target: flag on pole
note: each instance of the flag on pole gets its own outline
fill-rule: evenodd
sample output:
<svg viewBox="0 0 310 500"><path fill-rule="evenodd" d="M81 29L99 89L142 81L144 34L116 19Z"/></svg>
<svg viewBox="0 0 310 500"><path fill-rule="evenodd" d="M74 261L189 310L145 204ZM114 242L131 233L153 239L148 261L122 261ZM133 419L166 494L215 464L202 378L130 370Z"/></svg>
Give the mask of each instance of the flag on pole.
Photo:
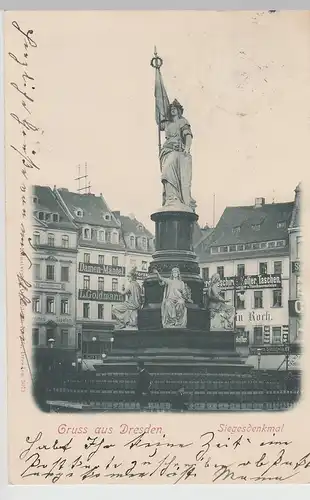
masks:
<svg viewBox="0 0 310 500"><path fill-rule="evenodd" d="M155 73L155 115L157 126L167 119L169 107L169 101L168 97L163 81L161 73L159 68L156 68Z"/></svg>

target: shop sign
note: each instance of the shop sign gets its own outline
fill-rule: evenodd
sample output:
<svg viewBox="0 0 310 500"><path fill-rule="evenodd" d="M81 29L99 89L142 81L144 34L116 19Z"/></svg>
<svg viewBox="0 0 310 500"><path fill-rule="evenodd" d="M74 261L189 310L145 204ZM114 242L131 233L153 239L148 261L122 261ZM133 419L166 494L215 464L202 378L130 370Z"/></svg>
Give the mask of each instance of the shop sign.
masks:
<svg viewBox="0 0 310 500"><path fill-rule="evenodd" d="M249 344L249 332L247 331L243 331L239 330L236 335L235 340L236 346L240 347L241 346L248 346Z"/></svg>
<svg viewBox="0 0 310 500"><path fill-rule="evenodd" d="M281 354L282 355L287 353L288 346L282 344L280 345L266 345L251 347L249 349L249 354L252 355L256 355L260 352L261 355Z"/></svg>
<svg viewBox="0 0 310 500"><path fill-rule="evenodd" d="M249 275L241 277L236 276L230 277L226 277L220 280L219 287L223 290L240 290L253 289L276 288L282 288L282 279L281 275L277 274L265 274L261 275ZM210 282L210 279L207 283L207 286Z"/></svg>
<svg viewBox="0 0 310 500"><path fill-rule="evenodd" d="M297 275L300 271L300 267L301 267L299 259L298 261L292 261L291 265L292 273L294 274L296 273Z"/></svg>
<svg viewBox="0 0 310 500"><path fill-rule="evenodd" d="M79 289L78 294L78 295L79 300L87 300L103 302L122 302L124 299L122 294L118 292L98 290Z"/></svg>
<svg viewBox="0 0 310 500"><path fill-rule="evenodd" d="M125 276L125 267L100 264L87 263L79 262L79 272L83 273L104 275L117 276L122 277L120 276Z"/></svg>
<svg viewBox="0 0 310 500"><path fill-rule="evenodd" d="M298 317L302 315L303 311L303 303L300 299L296 299L294 300L290 300L288 301L289 309L289 316L292 317Z"/></svg>

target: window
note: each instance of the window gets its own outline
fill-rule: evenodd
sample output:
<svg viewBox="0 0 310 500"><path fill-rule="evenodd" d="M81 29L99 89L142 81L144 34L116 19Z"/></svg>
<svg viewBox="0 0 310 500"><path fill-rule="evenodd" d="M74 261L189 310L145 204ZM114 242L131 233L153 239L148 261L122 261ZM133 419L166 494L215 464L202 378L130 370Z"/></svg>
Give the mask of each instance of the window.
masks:
<svg viewBox="0 0 310 500"><path fill-rule="evenodd" d="M99 276L98 279L98 290L104 290L104 277Z"/></svg>
<svg viewBox="0 0 310 500"><path fill-rule="evenodd" d="M83 280L83 289L85 290L89 290L90 288L90 276L84 275Z"/></svg>
<svg viewBox="0 0 310 500"><path fill-rule="evenodd" d="M148 267L148 265L147 261L142 261L142 264L141 268L142 266L142 271L147 271Z"/></svg>
<svg viewBox="0 0 310 500"><path fill-rule="evenodd" d="M277 228L280 229L285 229L286 227L286 221L280 221L278 222L277 223Z"/></svg>
<svg viewBox="0 0 310 500"><path fill-rule="evenodd" d="M110 221L111 219L111 215L109 214L104 214L103 216L106 221Z"/></svg>
<svg viewBox="0 0 310 500"><path fill-rule="evenodd" d="M218 253L219 248L217 247L211 247L211 253Z"/></svg>
<svg viewBox="0 0 310 500"><path fill-rule="evenodd" d="M32 199L33 203L36 203L34 204L38 203L38 199L37 196L33 196Z"/></svg>
<svg viewBox="0 0 310 500"><path fill-rule="evenodd" d="M276 274L281 275L282 273L282 261L275 261L274 264L274 274Z"/></svg>
<svg viewBox="0 0 310 500"><path fill-rule="evenodd" d="M142 240L142 245L143 249L147 249L147 238L143 237Z"/></svg>
<svg viewBox="0 0 310 500"><path fill-rule="evenodd" d="M32 309L33 313L39 313L40 311L40 298L38 297L34 297L32 300Z"/></svg>
<svg viewBox="0 0 310 500"><path fill-rule="evenodd" d="M62 247L65 248L69 248L69 236L67 235L63 235L62 238Z"/></svg>
<svg viewBox="0 0 310 500"><path fill-rule="evenodd" d="M99 241L104 242L105 240L105 231L101 230L98 233L98 237Z"/></svg>
<svg viewBox="0 0 310 500"><path fill-rule="evenodd" d="M62 329L61 332L61 344L64 346L68 347L68 341L69 333L67 329Z"/></svg>
<svg viewBox="0 0 310 500"><path fill-rule="evenodd" d="M33 328L32 331L32 342L34 346L35 344L35 346L39 344L39 329L37 328Z"/></svg>
<svg viewBox="0 0 310 500"><path fill-rule="evenodd" d="M252 224L251 226L253 231L259 231L261 227L260 224Z"/></svg>
<svg viewBox="0 0 310 500"><path fill-rule="evenodd" d="M224 268L223 266L219 266L218 268L217 266L217 274L219 274L220 278L223 279L224 277Z"/></svg>
<svg viewBox="0 0 310 500"><path fill-rule="evenodd" d="M143 227L140 223L137 227L138 231L143 231Z"/></svg>
<svg viewBox="0 0 310 500"><path fill-rule="evenodd" d="M90 304L88 303L83 303L83 318L89 319L90 315Z"/></svg>
<svg viewBox="0 0 310 500"><path fill-rule="evenodd" d="M226 246L221 246L219 250L221 253L225 253L228 252L228 247Z"/></svg>
<svg viewBox="0 0 310 500"><path fill-rule="evenodd" d="M46 312L49 313L55 313L55 301L54 297L47 297L46 300Z"/></svg>
<svg viewBox="0 0 310 500"><path fill-rule="evenodd" d="M253 243L252 247L254 251L255 250L258 250L260 247L260 243Z"/></svg>
<svg viewBox="0 0 310 500"><path fill-rule="evenodd" d="M118 257L112 257L112 266L118 266Z"/></svg>
<svg viewBox="0 0 310 500"><path fill-rule="evenodd" d="M66 299L61 299L61 314L69 314L69 300L65 298Z"/></svg>
<svg viewBox="0 0 310 500"><path fill-rule="evenodd" d="M238 277L242 277L245 276L245 265L243 264L238 264L237 267L237 275Z"/></svg>
<svg viewBox="0 0 310 500"><path fill-rule="evenodd" d="M241 292L238 292L236 295L236 309L245 309L245 294Z"/></svg>
<svg viewBox="0 0 310 500"><path fill-rule="evenodd" d="M202 277L204 281L208 281L209 279L209 267L205 267L207 268L203 268L202 271Z"/></svg>
<svg viewBox="0 0 310 500"><path fill-rule="evenodd" d="M41 268L40 264L36 264L38 263L34 264L33 265L33 279L36 280L40 280L41 278Z"/></svg>
<svg viewBox="0 0 310 500"><path fill-rule="evenodd" d="M278 241L276 243L276 247L284 247L285 245L285 241L283 240Z"/></svg>
<svg viewBox="0 0 310 500"><path fill-rule="evenodd" d="M69 282L69 267L67 266L62 266L61 269L61 282Z"/></svg>
<svg viewBox="0 0 310 500"><path fill-rule="evenodd" d="M259 309L263 308L263 292L261 291L254 291L254 307L255 309Z"/></svg>
<svg viewBox="0 0 310 500"><path fill-rule="evenodd" d="M232 230L233 234L239 234L240 232L240 228L241 230L240 226L236 226L235 228L234 226Z"/></svg>
<svg viewBox="0 0 310 500"><path fill-rule="evenodd" d="M53 214L53 222L59 222L59 215L57 214Z"/></svg>
<svg viewBox="0 0 310 500"><path fill-rule="evenodd" d="M263 327L261 326L257 326L253 328L254 338L254 344L257 345L262 345L263 343Z"/></svg>
<svg viewBox="0 0 310 500"><path fill-rule="evenodd" d="M112 233L112 243L114 244L118 244L119 242L119 236L118 232L113 231L115 232Z"/></svg>
<svg viewBox="0 0 310 500"><path fill-rule="evenodd" d="M245 246L245 250L251 250L252 248L252 244L250 243L246 243Z"/></svg>
<svg viewBox="0 0 310 500"><path fill-rule="evenodd" d="M281 344L282 339L281 332L281 327L272 327L272 343L275 344Z"/></svg>
<svg viewBox="0 0 310 500"><path fill-rule="evenodd" d="M48 264L46 267L46 279L49 280L55 280L55 267L54 265Z"/></svg>
<svg viewBox="0 0 310 500"><path fill-rule="evenodd" d="M83 217L83 211L81 209L77 209L75 213L76 213L77 217Z"/></svg>
<svg viewBox="0 0 310 500"><path fill-rule="evenodd" d="M118 280L117 278L113 278L112 281L112 290L113 292L117 292L118 290Z"/></svg>
<svg viewBox="0 0 310 500"><path fill-rule="evenodd" d="M296 258L299 259L301 255L301 238L299 235L296 239Z"/></svg>
<svg viewBox="0 0 310 500"><path fill-rule="evenodd" d="M99 255L98 258L98 264L100 265L104 265L104 255Z"/></svg>
<svg viewBox="0 0 310 500"><path fill-rule="evenodd" d="M48 234L48 240L47 242L48 246L54 247L55 245L55 238L53 234Z"/></svg>
<svg viewBox="0 0 310 500"><path fill-rule="evenodd" d="M34 246L40 245L40 234L37 232L33 234L33 242Z"/></svg>
<svg viewBox="0 0 310 500"><path fill-rule="evenodd" d="M235 246L237 245L230 245L229 248L230 253L231 252L235 252L237 247Z"/></svg>
<svg viewBox="0 0 310 500"><path fill-rule="evenodd" d="M237 251L243 251L244 249L244 245L243 244L239 244L238 246L237 244Z"/></svg>
<svg viewBox="0 0 310 500"><path fill-rule="evenodd" d="M44 212L39 212L38 215L38 219L40 220L44 220Z"/></svg>
<svg viewBox="0 0 310 500"><path fill-rule="evenodd" d="M91 229L91 239L97 239L97 230L93 229Z"/></svg>
<svg viewBox="0 0 310 500"><path fill-rule="evenodd" d="M111 231L107 231L106 234L106 241L107 243L111 243Z"/></svg>
<svg viewBox="0 0 310 500"><path fill-rule="evenodd" d="M276 242L274 241L270 242L268 242L268 248L275 248L276 244Z"/></svg>
<svg viewBox="0 0 310 500"><path fill-rule="evenodd" d="M267 248L267 243L266 242L262 242L260 245L260 248L263 249Z"/></svg>
<svg viewBox="0 0 310 500"><path fill-rule="evenodd" d="M84 240L85 239L90 239L91 237L91 233L89 228L84 228L83 233Z"/></svg>
<svg viewBox="0 0 310 500"><path fill-rule="evenodd" d="M130 236L130 246L131 248L135 248L136 244L135 246L135 236Z"/></svg>
<svg viewBox="0 0 310 500"><path fill-rule="evenodd" d="M84 253L84 263L90 263L90 253Z"/></svg>
<svg viewBox="0 0 310 500"><path fill-rule="evenodd" d="M45 221L49 222L51 219L52 214L48 213L45 213Z"/></svg>
<svg viewBox="0 0 310 500"><path fill-rule="evenodd" d="M104 319L104 304L98 304L98 319Z"/></svg>
<svg viewBox="0 0 310 500"><path fill-rule="evenodd" d="M278 289L280 290L273 290L273 307L282 307L282 290Z"/></svg>
<svg viewBox="0 0 310 500"><path fill-rule="evenodd" d="M268 273L268 269L267 262L260 262L259 265L259 274L264 275L262 274L266 274Z"/></svg>

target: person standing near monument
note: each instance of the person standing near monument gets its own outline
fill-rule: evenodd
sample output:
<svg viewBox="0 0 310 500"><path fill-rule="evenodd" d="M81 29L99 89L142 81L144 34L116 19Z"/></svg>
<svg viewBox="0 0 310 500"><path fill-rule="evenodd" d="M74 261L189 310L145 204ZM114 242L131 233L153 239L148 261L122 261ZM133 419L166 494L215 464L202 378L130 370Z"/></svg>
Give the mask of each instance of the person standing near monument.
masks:
<svg viewBox="0 0 310 500"><path fill-rule="evenodd" d="M143 410L146 406L148 402L150 397L151 377L150 373L146 369L143 361L139 361L137 366L138 374L135 393L136 400L140 405L140 410Z"/></svg>

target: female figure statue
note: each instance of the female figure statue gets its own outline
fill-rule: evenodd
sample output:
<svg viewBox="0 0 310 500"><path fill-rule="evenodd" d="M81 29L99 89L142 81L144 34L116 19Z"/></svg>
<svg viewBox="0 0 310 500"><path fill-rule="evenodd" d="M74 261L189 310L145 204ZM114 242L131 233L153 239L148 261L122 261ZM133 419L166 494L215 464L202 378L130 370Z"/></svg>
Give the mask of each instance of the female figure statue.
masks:
<svg viewBox="0 0 310 500"><path fill-rule="evenodd" d="M165 131L165 141L160 151L161 179L163 186L163 206L173 205L177 202L183 204L191 210L195 211L196 202L191 198L192 164L192 159L190 151L192 140L192 134L190 125L186 118L183 117L183 107L176 99L169 106L166 119L160 123L160 130Z"/></svg>
<svg viewBox="0 0 310 500"><path fill-rule="evenodd" d="M121 293L126 297L125 301L119 304L112 307L112 316L116 317L117 323L114 329L123 329L127 327L133 328L137 328L138 311L142 305L142 291L140 286L137 281L137 277L136 268L134 267L128 275L129 283L126 289L123 284Z"/></svg>
<svg viewBox="0 0 310 500"><path fill-rule="evenodd" d="M160 284L165 287L163 299L161 307L162 323L163 328L186 328L187 324L187 313L186 302L191 302L189 289L185 283L181 279L179 268L176 267L172 269L170 278L167 279L162 277L157 270L153 270L157 275Z"/></svg>
<svg viewBox="0 0 310 500"><path fill-rule="evenodd" d="M220 289L219 287L220 277L217 273L212 276L207 288L203 291L207 292L208 306L210 313L210 317L211 321L210 328L212 330L232 330L234 326L234 321L235 309L233 306L226 304L231 301L224 300L220 293Z"/></svg>

